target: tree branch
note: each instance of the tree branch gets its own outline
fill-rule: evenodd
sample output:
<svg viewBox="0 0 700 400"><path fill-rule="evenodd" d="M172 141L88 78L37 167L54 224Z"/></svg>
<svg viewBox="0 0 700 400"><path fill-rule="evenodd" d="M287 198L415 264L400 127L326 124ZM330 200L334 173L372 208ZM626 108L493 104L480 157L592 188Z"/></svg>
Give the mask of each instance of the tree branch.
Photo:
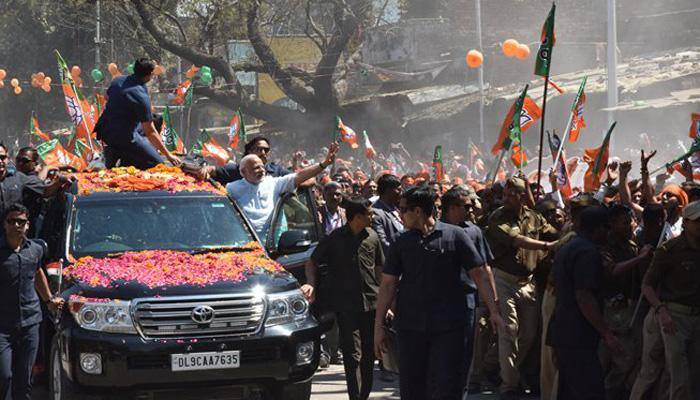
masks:
<svg viewBox="0 0 700 400"><path fill-rule="evenodd" d="M207 65L219 72L227 83L233 83L235 80L235 76L227 61L222 58L210 55L193 49L177 42L167 37L155 24L153 18L147 10L143 0L131 0L145 28L161 47L169 51L198 65Z"/></svg>
<svg viewBox="0 0 700 400"><path fill-rule="evenodd" d="M247 30L248 38L255 52L262 64L266 68L266 72L285 93L289 98L307 108L316 108L317 102L314 94L312 88L298 84L288 69L283 69L280 65L271 49L264 39L259 30L258 21L259 2L253 1L248 11L247 20Z"/></svg>
<svg viewBox="0 0 700 400"><path fill-rule="evenodd" d="M326 36L315 23L311 14L310 5L311 7L311 0L307 0L306 5L306 20L305 33L316 45L323 54L328 44ZM311 28L316 36L315 36L309 32L309 28Z"/></svg>

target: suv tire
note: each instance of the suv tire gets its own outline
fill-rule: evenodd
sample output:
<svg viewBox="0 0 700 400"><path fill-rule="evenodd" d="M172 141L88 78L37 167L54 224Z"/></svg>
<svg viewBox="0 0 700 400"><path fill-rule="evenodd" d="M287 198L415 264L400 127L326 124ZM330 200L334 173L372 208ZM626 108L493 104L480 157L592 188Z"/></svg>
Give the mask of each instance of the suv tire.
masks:
<svg viewBox="0 0 700 400"><path fill-rule="evenodd" d="M271 400L308 400L311 398L312 380L299 383L291 383L275 385L269 388L267 398Z"/></svg>
<svg viewBox="0 0 700 400"><path fill-rule="evenodd" d="M98 400L93 396L88 396L81 394L75 390L73 383L69 380L64 371L62 366L60 349L57 334L52 341L49 359L48 381L49 397L50 400Z"/></svg>

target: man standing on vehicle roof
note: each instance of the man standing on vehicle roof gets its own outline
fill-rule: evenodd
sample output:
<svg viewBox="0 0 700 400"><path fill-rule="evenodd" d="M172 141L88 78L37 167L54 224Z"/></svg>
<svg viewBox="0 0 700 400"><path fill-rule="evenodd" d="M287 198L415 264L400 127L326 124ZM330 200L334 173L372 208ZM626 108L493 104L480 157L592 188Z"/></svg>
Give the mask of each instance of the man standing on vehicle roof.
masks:
<svg viewBox="0 0 700 400"><path fill-rule="evenodd" d="M332 163L339 147L337 143L333 143L329 148L326 158L323 162L307 167L295 173L280 177L274 177L267 175L263 160L255 154L250 154L241 159L240 166L240 171L243 178L228 184L226 188L229 195L243 210L254 228L263 241L266 237L270 222L270 218L274 210L275 205L282 194L293 191L304 182L318 175Z"/></svg>
<svg viewBox="0 0 700 400"><path fill-rule="evenodd" d="M147 169L164 162L162 154L174 165L180 165L181 161L167 149L153 123L154 118L151 111L151 102L146 85L151 79L155 64L152 60L141 58L134 62L134 74L127 76L121 76L114 79L107 91L108 98L105 110L98 121L95 128L98 138L106 143L105 154L106 164L108 168L114 167L119 159L122 166L134 166L141 169ZM138 133L139 123L145 136Z"/></svg>
<svg viewBox="0 0 700 400"><path fill-rule="evenodd" d="M39 343L39 328L42 317L39 296L52 309L59 309L63 304L63 299L52 296L46 277L41 267L45 251L42 245L26 238L26 234L29 227L28 210L23 205L15 203L7 207L2 215L4 237L0 242L0 398L6 399L11 397L15 400L31 400L31 374Z"/></svg>

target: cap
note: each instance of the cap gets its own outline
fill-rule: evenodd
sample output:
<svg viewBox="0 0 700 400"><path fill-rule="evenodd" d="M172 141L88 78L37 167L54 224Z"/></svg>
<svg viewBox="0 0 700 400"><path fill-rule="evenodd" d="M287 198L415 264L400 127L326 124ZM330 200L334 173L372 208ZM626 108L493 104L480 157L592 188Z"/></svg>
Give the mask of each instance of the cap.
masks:
<svg viewBox="0 0 700 400"><path fill-rule="evenodd" d="M506 187L512 187L517 188L522 190L526 190L526 184L524 180L517 177L512 177L508 179L506 183Z"/></svg>
<svg viewBox="0 0 700 400"><path fill-rule="evenodd" d="M684 219L695 220L699 218L700 218L700 201L695 201L690 203L683 208L682 215Z"/></svg>

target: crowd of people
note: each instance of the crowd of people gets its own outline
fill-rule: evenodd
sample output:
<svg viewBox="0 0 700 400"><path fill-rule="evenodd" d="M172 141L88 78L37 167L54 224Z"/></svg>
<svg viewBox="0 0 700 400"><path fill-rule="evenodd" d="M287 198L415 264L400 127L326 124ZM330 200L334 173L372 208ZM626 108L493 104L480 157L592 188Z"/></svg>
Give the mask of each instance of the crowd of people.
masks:
<svg viewBox="0 0 700 400"><path fill-rule="evenodd" d="M315 171L319 219L326 233L308 263L303 291L311 303L317 300L318 265L327 265L325 307L337 312L338 339L350 399L367 399L371 392L375 359L398 356L398 375L402 399L459 398L465 393L477 393L497 387L501 399L518 399L524 392L540 393L541 399L700 399L700 371L697 364L700 347L700 267L696 258L700 253L700 187L690 176L680 184L651 179L647 165L654 155L640 153L640 179L630 180L632 161L610 162L599 190L565 198L557 188L557 174L550 172L551 193L518 174L492 184L455 177L438 183L425 173L397 175L386 169L372 174L343 162L327 173L328 155ZM314 161L290 162L288 171L277 166L271 174L285 176L298 165L314 165ZM254 138L247 148L270 147L270 139ZM329 357L339 359L333 348Z"/></svg>
<svg viewBox="0 0 700 400"><path fill-rule="evenodd" d="M200 178L218 180L246 214L260 238L266 237L275 203L285 193L304 185L315 189L319 222L325 231L306 266L306 280L300 288L310 303L335 313L337 328L326 335L323 358L344 364L349 399L366 399L370 396L377 358L385 376L392 369L398 376L402 399L455 399L497 387L501 400L518 399L524 392L539 393L542 400L609 399L700 399L700 187L689 173L684 183L653 182L647 165L655 154L640 153L640 178L631 181L632 161L608 162L601 187L592 194L575 189L569 198L560 193L556 172L549 172L550 191L517 173L487 181L474 178L484 172L483 165L464 163L453 153L444 178L437 180L423 160L415 160L402 145L391 146L388 156L379 155L376 160L338 159L339 143L332 143L315 157L289 152L284 163L274 164L271 139L259 136L247 141L241 161L218 167L189 165L162 148L144 85L153 70L152 62L138 60L133 75L112 83L104 119L97 125L110 165L149 167L165 159ZM41 226L42 203L72 183L63 175L41 165L35 148L20 148L11 164L6 146L0 145L0 204L5 232L0 251L3 270L0 289L3 319L0 325L0 396L11 392L15 399L30 398L29 372L37 350L40 297L53 309L63 303L48 292L40 267L42 248L30 240ZM18 278L23 268L37 272L26 280Z"/></svg>

